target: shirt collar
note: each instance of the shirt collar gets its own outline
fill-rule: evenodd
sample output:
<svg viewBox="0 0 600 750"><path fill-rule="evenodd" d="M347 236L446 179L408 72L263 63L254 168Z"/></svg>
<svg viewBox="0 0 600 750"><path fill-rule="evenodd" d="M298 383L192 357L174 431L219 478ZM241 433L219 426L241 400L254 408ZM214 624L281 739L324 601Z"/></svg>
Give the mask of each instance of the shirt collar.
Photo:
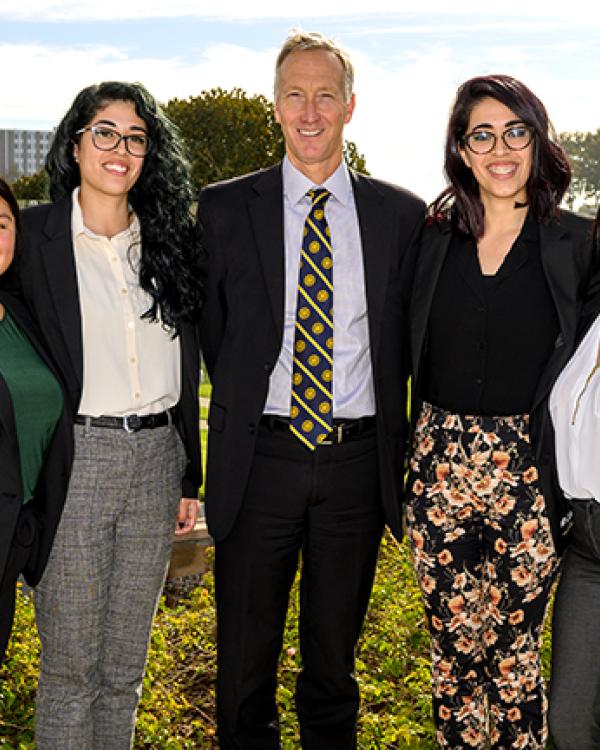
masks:
<svg viewBox="0 0 600 750"><path fill-rule="evenodd" d="M81 208L79 201L79 197L80 187L78 186L73 190L72 197L72 211L71 218L72 234L74 238L84 235L97 239L107 239L98 235L88 228L85 225ZM111 239L128 237L131 235L139 235L140 231L140 227L139 220L136 214L134 213L130 226Z"/></svg>
<svg viewBox="0 0 600 750"><path fill-rule="evenodd" d="M282 166L282 174L284 193L292 205L296 205L305 199L308 191L315 187L322 187L327 189L335 199L345 206L352 200L352 185L347 165L343 159L335 171L323 184L318 186L292 164L289 158L285 155Z"/></svg>

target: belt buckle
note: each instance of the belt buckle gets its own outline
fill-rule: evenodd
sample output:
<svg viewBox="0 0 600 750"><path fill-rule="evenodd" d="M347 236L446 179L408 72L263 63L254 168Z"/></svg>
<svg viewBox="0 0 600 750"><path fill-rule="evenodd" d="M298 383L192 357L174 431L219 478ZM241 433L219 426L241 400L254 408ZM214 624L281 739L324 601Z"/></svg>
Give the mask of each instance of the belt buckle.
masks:
<svg viewBox="0 0 600 750"><path fill-rule="evenodd" d="M123 416L123 426L124 430L128 433L132 433L136 432L140 430L142 425L142 421L140 416L136 414L132 414Z"/></svg>
<svg viewBox="0 0 600 750"><path fill-rule="evenodd" d="M328 445L341 444L343 441L343 433L344 423L337 425L332 425L332 429L330 433L333 439L322 440L318 445Z"/></svg>

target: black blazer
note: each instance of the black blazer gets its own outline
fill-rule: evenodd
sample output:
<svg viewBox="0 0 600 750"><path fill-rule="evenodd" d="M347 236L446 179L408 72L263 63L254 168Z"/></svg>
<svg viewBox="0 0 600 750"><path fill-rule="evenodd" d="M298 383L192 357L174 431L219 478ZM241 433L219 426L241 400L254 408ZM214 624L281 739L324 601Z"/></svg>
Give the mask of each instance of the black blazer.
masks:
<svg viewBox="0 0 600 750"><path fill-rule="evenodd" d="M201 324L202 350L213 385L210 413L206 501L208 528L215 539L223 540L230 531L240 508L254 455L257 427L264 410L270 376L282 347L284 307L284 255L283 192L281 164L269 169L205 188L199 196L198 218L209 259L207 293ZM351 172L362 241L375 397L382 502L387 523L397 535L401 533L401 501L402 469L407 431L406 408L406 337L401 336L405 323L405 311L401 294L405 255L411 237L424 216L424 202L404 190Z"/></svg>
<svg viewBox="0 0 600 750"><path fill-rule="evenodd" d="M28 561L22 571L29 585L34 586L39 582L45 567L65 500L73 456L73 443L71 421L64 393L63 409L44 459L44 463L34 491L34 496L26 506L35 511L38 533ZM20 466L20 460L12 402L9 391L4 379L0 377L0 581L3 577L9 552L16 528L19 513L23 505L23 491ZM25 306L13 297L0 292L0 301L29 339L44 362L58 379L57 371L41 345L38 330L28 314Z"/></svg>
<svg viewBox="0 0 600 750"><path fill-rule="evenodd" d="M569 526L570 511L558 484L554 446L554 434L548 408L548 397L553 384L573 351L582 303L591 274L591 222L587 219L562 210L559 219L548 225L540 225L540 250L543 269L557 312L560 328L553 351L537 386L530 414L530 433L557 550L562 551ZM445 221L427 221L417 247L417 257L410 311L412 373L414 386L411 412L414 418L418 417L420 364L426 343L428 322L433 297L439 276L452 236L450 225Z"/></svg>
<svg viewBox="0 0 600 750"><path fill-rule="evenodd" d="M55 361L66 386L69 408L72 415L76 414L80 403L83 378L83 350L80 306L71 228L72 201L70 196L55 203L29 208L23 212L22 248L18 268L22 293L35 318L39 323L46 345ZM181 344L181 398L175 409L174 422L184 443L187 455L187 467L182 486L182 496L196 498L201 481L198 390L199 382L199 353L197 330L192 324L183 324L179 332Z"/></svg>

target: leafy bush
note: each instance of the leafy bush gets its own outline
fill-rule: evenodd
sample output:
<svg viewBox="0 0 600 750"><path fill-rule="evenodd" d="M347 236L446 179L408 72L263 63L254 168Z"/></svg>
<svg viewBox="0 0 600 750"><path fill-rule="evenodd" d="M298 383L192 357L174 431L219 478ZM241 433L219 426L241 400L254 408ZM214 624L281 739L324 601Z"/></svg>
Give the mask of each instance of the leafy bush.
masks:
<svg viewBox="0 0 600 750"><path fill-rule="evenodd" d="M359 745L362 750L410 749L429 750L434 749L429 684L428 637L420 596L413 578L407 548L386 535L383 541L371 605L357 653L357 674L362 696ZM161 603L152 635L149 660L138 717L135 747L156 750L187 750L218 748L215 738L214 701L216 668L215 619L212 576L208 574L190 597L171 610ZM5 665L0 672L0 750L29 750L33 748L33 716L39 645L35 632L33 608L29 597L19 593L15 631ZM298 727L293 708L294 685L299 668L297 629L297 592L295 588L287 622L279 676L282 746L284 750L296 750L300 747ZM543 656L546 673L549 660L549 635L546 631Z"/></svg>

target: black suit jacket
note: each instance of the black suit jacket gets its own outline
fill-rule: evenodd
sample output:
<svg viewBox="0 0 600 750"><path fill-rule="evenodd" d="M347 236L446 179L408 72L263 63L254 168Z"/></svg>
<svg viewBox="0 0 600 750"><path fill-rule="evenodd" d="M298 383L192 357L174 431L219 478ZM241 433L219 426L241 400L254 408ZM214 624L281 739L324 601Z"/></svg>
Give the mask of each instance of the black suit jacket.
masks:
<svg viewBox="0 0 600 750"><path fill-rule="evenodd" d="M18 268L22 293L41 329L46 343L66 385L69 407L72 415L76 414L80 403L83 378L83 348L80 306L71 228L72 201L70 196L57 202L27 209L23 214L23 242ZM199 356L197 329L191 324L183 324L179 332L181 343L181 398L176 408L174 421L187 451L187 467L182 486L182 496L196 498L201 480L199 437L199 409L198 400Z"/></svg>
<svg viewBox="0 0 600 750"><path fill-rule="evenodd" d="M531 410L530 431L543 491L550 518L555 544L562 551L569 524L570 511L558 484L554 446L554 434L547 404L552 385L569 358L575 345L578 323L584 296L590 280L591 266L591 221L563 210L559 219L548 225L540 225L540 248L542 265L558 316L560 329L553 352L538 383ZM412 414L416 419L419 409L419 387L420 365L427 338L427 328L432 301L439 276L452 236L449 222L430 221L424 228L417 250L417 257L410 312L412 374L414 384Z"/></svg>
<svg viewBox="0 0 600 750"><path fill-rule="evenodd" d="M230 532L240 508L254 455L257 425L263 413L271 373L278 359L283 339L284 295L284 255L283 192L281 164L269 169L205 188L199 197L198 216L209 259L207 294L201 325L202 350L213 385L210 411L206 503L208 526L214 538L221 541ZM352 174L363 251L371 353L373 367L382 503L387 523L397 535L401 533L401 501L402 469L407 432L406 409L406 383L407 369L404 304L401 294L405 254L411 237L424 216L424 202L402 189L356 174Z"/></svg>
<svg viewBox="0 0 600 750"><path fill-rule="evenodd" d="M21 571L30 585L34 586L39 582L45 567L63 507L67 490L73 454L73 444L71 422L65 396L63 408L52 439L45 454L44 463L34 491L34 496L27 506L35 511L38 534L25 568ZM16 528L19 514L23 504L23 491L15 421L10 393L4 379L0 377L0 581L3 577L9 552ZM0 301L8 311L22 331L26 334L43 361L58 378L57 371L41 345L38 329L33 323L24 305L13 297L0 292Z"/></svg>

